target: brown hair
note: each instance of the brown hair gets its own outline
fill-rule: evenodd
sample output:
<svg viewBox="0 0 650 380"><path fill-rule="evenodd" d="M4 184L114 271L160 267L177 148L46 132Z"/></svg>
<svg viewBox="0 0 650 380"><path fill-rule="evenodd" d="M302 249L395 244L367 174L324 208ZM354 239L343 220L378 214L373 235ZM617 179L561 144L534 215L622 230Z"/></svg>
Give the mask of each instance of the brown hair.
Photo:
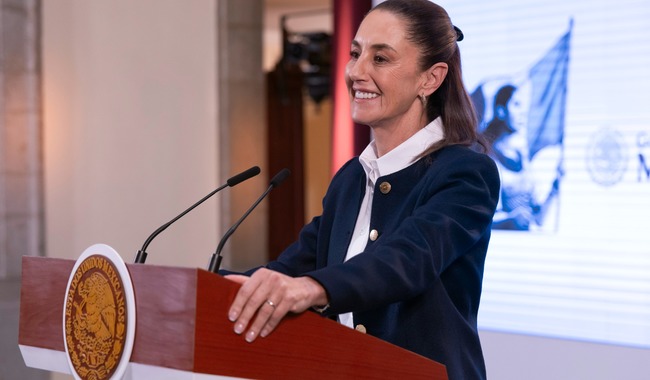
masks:
<svg viewBox="0 0 650 380"><path fill-rule="evenodd" d="M461 144L469 146L478 143L484 147L477 132L477 119L473 104L464 86L462 79L460 51L457 42L463 38L462 32L452 24L447 12L440 6L427 0L388 0L376 6L370 11L381 10L389 12L404 20L406 26L407 40L415 44L420 50L419 62L421 70L426 70L437 62L445 62L448 66L448 71L445 79L438 89L431 95L426 103L427 118L429 122L440 116L443 123L445 136L443 140L435 144L426 151L424 156L447 145Z"/></svg>

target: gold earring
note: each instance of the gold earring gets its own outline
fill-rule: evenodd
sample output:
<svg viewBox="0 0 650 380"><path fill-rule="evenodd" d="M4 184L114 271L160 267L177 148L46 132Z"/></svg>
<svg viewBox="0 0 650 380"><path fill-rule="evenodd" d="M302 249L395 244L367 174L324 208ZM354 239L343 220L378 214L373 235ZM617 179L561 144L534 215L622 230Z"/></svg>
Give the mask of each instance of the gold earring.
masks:
<svg viewBox="0 0 650 380"><path fill-rule="evenodd" d="M427 98L424 94L420 94L419 97L424 107L426 108L427 104Z"/></svg>

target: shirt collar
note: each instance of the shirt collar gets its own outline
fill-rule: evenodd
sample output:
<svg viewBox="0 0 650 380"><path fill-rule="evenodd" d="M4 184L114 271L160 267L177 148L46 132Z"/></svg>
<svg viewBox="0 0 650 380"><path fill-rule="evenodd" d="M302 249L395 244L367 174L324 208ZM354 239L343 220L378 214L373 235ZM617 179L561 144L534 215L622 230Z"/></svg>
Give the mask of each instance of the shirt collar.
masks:
<svg viewBox="0 0 650 380"><path fill-rule="evenodd" d="M442 120L438 117L405 141L381 157L377 159L376 149L376 145L374 140L366 147L359 157L360 162L369 179L374 183L376 178L394 173L407 167L416 162L419 158L429 147L442 139L444 135ZM370 175L374 171L374 175Z"/></svg>

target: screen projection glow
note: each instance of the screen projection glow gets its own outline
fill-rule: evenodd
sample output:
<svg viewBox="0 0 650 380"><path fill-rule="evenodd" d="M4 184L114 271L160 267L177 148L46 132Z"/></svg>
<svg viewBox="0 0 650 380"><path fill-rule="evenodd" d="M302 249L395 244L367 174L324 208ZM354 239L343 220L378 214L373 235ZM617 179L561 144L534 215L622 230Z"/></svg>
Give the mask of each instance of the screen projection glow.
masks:
<svg viewBox="0 0 650 380"><path fill-rule="evenodd" d="M463 30L466 39L460 42L465 82L481 117L481 130L494 148L493 156L500 169L503 189L487 258L479 320L480 327L485 329L644 347L650 347L650 23L650 2L627 0L617 2L569 0L549 0L536 2L448 0L437 2L448 11L454 24Z"/></svg>

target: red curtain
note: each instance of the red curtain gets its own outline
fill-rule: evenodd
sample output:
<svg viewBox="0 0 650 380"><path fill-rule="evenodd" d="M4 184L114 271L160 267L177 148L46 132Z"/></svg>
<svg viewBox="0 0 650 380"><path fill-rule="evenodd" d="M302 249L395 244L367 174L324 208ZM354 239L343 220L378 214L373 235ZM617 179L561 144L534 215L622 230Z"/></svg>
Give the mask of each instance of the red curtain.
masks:
<svg viewBox="0 0 650 380"><path fill-rule="evenodd" d="M350 46L357 29L365 15L372 8L372 0L333 0L334 6L333 61L332 81L333 85L332 97L333 101L332 134L332 156L331 171L332 175L346 162L354 156L360 154L370 140L370 132L368 126L356 125L350 117L350 100L344 77L346 65L349 59Z"/></svg>

